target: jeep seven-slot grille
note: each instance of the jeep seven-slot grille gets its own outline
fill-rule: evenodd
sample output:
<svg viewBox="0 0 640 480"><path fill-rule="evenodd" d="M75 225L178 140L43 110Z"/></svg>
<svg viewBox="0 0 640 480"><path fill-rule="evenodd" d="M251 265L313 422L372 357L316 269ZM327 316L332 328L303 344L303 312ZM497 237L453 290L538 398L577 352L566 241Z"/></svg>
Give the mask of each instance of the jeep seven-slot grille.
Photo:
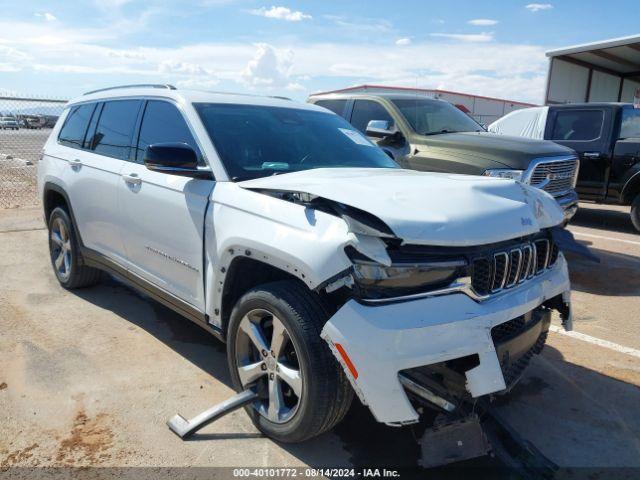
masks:
<svg viewBox="0 0 640 480"><path fill-rule="evenodd" d="M544 238L496 251L491 254L474 259L472 263L471 281L474 291L479 295L488 295L506 289L511 288L541 273L556 262L558 255L557 246L548 239Z"/></svg>
<svg viewBox="0 0 640 480"><path fill-rule="evenodd" d="M529 184L542 189L554 196L560 196L565 194L575 187L576 174L579 164L578 158L572 158L563 160L549 161L542 162L535 166L529 180Z"/></svg>

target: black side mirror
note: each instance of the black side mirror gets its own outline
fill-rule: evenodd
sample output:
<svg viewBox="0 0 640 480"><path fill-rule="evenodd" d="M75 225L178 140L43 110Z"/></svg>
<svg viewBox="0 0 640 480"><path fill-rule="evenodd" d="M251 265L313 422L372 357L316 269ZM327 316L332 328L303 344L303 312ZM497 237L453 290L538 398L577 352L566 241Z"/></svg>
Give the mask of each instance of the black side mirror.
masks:
<svg viewBox="0 0 640 480"><path fill-rule="evenodd" d="M160 143L150 145L145 149L144 160L145 165L149 170L161 173L204 179L213 179L212 172L208 169L198 169L198 163L197 154L190 146L185 143Z"/></svg>

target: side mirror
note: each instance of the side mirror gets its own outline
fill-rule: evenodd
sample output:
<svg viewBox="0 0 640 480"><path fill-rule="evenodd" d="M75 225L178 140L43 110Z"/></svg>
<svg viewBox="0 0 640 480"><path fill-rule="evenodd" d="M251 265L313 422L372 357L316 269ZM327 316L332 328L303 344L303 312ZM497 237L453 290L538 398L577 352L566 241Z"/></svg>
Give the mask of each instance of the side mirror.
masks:
<svg viewBox="0 0 640 480"><path fill-rule="evenodd" d="M367 137L368 136L378 138L382 138L395 135L398 131L397 127L389 121L385 120L372 120L368 122L365 133Z"/></svg>
<svg viewBox="0 0 640 480"><path fill-rule="evenodd" d="M150 145L146 148L144 156L144 163L147 169L160 173L203 179L213 179L212 172L208 169L199 169L197 162L197 154L190 146L184 143L159 143Z"/></svg>

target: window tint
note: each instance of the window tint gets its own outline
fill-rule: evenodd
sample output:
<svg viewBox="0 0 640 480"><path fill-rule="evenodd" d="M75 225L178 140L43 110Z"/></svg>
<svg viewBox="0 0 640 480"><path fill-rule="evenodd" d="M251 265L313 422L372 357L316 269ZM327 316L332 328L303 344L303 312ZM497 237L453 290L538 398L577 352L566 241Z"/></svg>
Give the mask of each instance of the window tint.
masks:
<svg viewBox="0 0 640 480"><path fill-rule="evenodd" d="M630 108L623 109L620 133L619 138L623 139L626 138L640 138L640 109Z"/></svg>
<svg viewBox="0 0 640 480"><path fill-rule="evenodd" d="M477 132L483 130L481 126L468 115L455 106L447 102L437 100L425 99L397 99L391 100L400 111L415 132L421 135L433 135L458 132Z"/></svg>
<svg viewBox="0 0 640 480"><path fill-rule="evenodd" d="M569 110L565 111L558 111L550 140L589 141L598 139L601 134L604 115L603 110Z"/></svg>
<svg viewBox="0 0 640 480"><path fill-rule="evenodd" d="M333 99L335 100L320 100L314 104L326 108L331 111L341 116L343 116L347 100Z"/></svg>
<svg viewBox="0 0 640 480"><path fill-rule="evenodd" d="M60 132L58 139L60 143L71 147L80 148L82 147L83 142L89 121L90 121L95 104L87 104L78 106L72 108L65 121L65 123Z"/></svg>
<svg viewBox="0 0 640 480"><path fill-rule="evenodd" d="M392 117L382 105L376 102L368 100L356 100L355 102L351 120L351 124L357 129L364 133L368 124L371 120L384 120L388 121L390 126L394 124Z"/></svg>
<svg viewBox="0 0 640 480"><path fill-rule="evenodd" d="M360 167L367 168L398 168L397 164L343 119L336 115L312 110L252 105L195 103L195 107L230 177L237 181L283 173L320 168Z"/></svg>
<svg viewBox="0 0 640 480"><path fill-rule="evenodd" d="M92 139L91 144L95 152L104 155L125 160L129 158L132 135L134 130L139 109L141 102L137 100L123 100L121 101L111 101L104 104L95 133Z"/></svg>
<svg viewBox="0 0 640 480"><path fill-rule="evenodd" d="M161 101L148 101L143 118L136 153L136 161L142 163L146 147L152 144L174 142L185 143L192 147L196 152L199 152L197 145L183 117L177 108L173 105L167 102Z"/></svg>

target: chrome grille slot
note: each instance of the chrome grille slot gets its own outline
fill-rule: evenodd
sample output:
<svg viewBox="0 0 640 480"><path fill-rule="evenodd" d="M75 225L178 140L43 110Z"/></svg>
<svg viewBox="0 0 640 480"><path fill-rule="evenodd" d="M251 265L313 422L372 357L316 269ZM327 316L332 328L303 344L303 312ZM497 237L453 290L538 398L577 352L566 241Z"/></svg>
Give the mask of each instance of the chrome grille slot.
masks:
<svg viewBox="0 0 640 480"><path fill-rule="evenodd" d="M566 194L575 187L575 183L579 166L579 160L576 158L568 158L559 160L547 160L539 161L535 166L528 179L528 183L532 186L543 189L554 196L560 196Z"/></svg>
<svg viewBox="0 0 640 480"><path fill-rule="evenodd" d="M495 254L494 255L494 273L492 285L492 291L496 291L504 288L507 278L508 268L509 264L508 260L509 258L506 252L500 252Z"/></svg>
<svg viewBox="0 0 640 480"><path fill-rule="evenodd" d="M533 252L531 244L526 244L521 247L522 255L522 266L520 274L518 281L520 283L524 281L530 277L530 273L532 265L533 256Z"/></svg>
<svg viewBox="0 0 640 480"><path fill-rule="evenodd" d="M522 251L518 248L509 251L509 271L507 281L505 286L508 288L514 286L517 282L519 277L522 264Z"/></svg>
<svg viewBox="0 0 640 480"><path fill-rule="evenodd" d="M546 239L542 239L540 240L536 240L534 243L536 250L537 265L536 266L536 273L539 273L544 270L548 266L549 260L549 241Z"/></svg>

